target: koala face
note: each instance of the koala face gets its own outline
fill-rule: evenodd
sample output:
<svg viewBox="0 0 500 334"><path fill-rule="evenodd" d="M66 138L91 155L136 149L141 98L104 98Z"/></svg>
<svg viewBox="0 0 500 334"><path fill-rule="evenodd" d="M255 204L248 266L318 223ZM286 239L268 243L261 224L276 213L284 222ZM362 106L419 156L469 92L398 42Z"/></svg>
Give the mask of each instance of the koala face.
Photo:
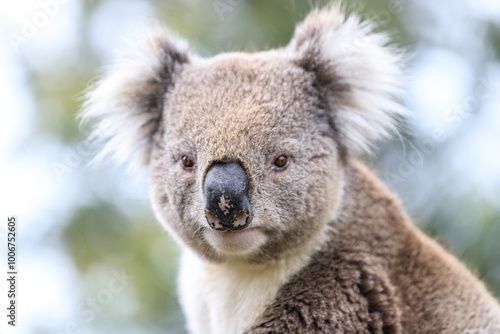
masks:
<svg viewBox="0 0 500 334"><path fill-rule="evenodd" d="M333 218L341 202L345 162L349 155L368 149L371 143L394 130L393 116L404 114L404 110L398 102L403 92L401 85L401 56L395 49L386 46L387 38L382 34L373 32L372 26L353 15L346 17L340 7L332 6L325 10L315 10L298 26L290 43L285 47L255 54L239 53L223 54L207 59L192 55L185 44L173 38L164 29L157 29L117 62L115 67L89 92L82 119L98 119L93 135L106 142L99 160L110 154L120 162L134 156L133 162L141 162L149 167L153 207L159 219L179 241L209 260L221 261L233 258L251 262L263 262L279 259L309 243ZM100 131L104 121L106 131Z"/></svg>
<svg viewBox="0 0 500 334"><path fill-rule="evenodd" d="M219 260L231 257L241 257L252 262L261 262L280 258L289 251L304 244L324 227L337 208L342 187L342 170L339 151L318 92L314 87L314 76L289 59L273 52L252 55L228 54L187 66L178 75L175 86L167 95L161 134L155 140L151 161L151 186L155 209L162 222L185 243L209 259ZM218 165L235 163L240 166L246 178L247 188L239 197L247 197L252 221L242 230L217 229L210 225L205 213L210 201L207 191L208 173ZM230 179L220 192L230 192L232 182L230 172L222 170L221 180ZM183 157L190 159L192 166L183 166Z"/></svg>

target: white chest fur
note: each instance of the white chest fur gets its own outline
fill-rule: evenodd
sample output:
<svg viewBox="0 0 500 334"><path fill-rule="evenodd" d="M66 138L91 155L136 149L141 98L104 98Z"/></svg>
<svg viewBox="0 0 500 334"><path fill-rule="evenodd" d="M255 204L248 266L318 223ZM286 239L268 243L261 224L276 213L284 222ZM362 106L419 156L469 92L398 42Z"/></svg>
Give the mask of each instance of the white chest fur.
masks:
<svg viewBox="0 0 500 334"><path fill-rule="evenodd" d="M187 249L183 254L179 282L182 306L186 315L190 333L216 334L241 333L251 325L265 309L267 305L273 301L280 287L297 271L305 264L306 258L302 256L295 256L279 262L262 266L228 262L223 264L206 263Z"/></svg>

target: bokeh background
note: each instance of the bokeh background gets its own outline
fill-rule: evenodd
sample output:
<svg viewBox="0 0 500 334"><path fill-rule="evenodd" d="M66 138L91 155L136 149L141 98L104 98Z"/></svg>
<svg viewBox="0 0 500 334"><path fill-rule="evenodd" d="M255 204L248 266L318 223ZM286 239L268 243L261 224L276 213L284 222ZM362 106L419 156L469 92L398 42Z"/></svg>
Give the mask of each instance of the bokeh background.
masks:
<svg viewBox="0 0 500 334"><path fill-rule="evenodd" d="M313 5L322 5L327 1L168 0L164 1L128 0L22 0L0 2L0 217L2 222L0 248L5 248L6 215L17 214L19 221L19 298L18 327L5 329L4 319L0 325L3 333L184 333L184 320L177 301L176 282L178 247L156 221L149 205L147 189L147 171L133 175L125 174L125 166L102 165L96 168L86 167L98 148L85 141L86 128L81 129L75 118L81 106L82 92L128 42L137 38L155 22L160 22L190 42L193 50L203 56L234 50L258 50L285 45L291 37L295 24L303 18ZM496 296L500 296L500 110L500 2L496 0L405 0L383 1L366 0L346 3L377 23L380 30L389 31L395 44L406 49L411 58L407 71L408 96L405 102L414 115L406 120L406 129L392 141L382 144L372 156L366 157L391 188L398 193L415 222L468 264ZM5 304L5 282L0 278L0 305ZM1 268L7 267L3 250Z"/></svg>

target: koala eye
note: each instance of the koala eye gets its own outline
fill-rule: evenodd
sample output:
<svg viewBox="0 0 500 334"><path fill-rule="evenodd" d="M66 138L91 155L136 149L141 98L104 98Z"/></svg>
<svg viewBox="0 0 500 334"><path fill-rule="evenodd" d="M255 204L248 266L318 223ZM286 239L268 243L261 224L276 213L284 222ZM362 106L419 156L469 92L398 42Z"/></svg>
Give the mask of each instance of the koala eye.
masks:
<svg viewBox="0 0 500 334"><path fill-rule="evenodd" d="M288 156L284 155L280 155L274 160L273 164L273 168L276 170L283 170L288 167L289 163L289 159Z"/></svg>
<svg viewBox="0 0 500 334"><path fill-rule="evenodd" d="M194 166L194 162L193 161L189 156L185 155L183 155L181 159L181 164L182 162L183 167L188 168L192 168Z"/></svg>

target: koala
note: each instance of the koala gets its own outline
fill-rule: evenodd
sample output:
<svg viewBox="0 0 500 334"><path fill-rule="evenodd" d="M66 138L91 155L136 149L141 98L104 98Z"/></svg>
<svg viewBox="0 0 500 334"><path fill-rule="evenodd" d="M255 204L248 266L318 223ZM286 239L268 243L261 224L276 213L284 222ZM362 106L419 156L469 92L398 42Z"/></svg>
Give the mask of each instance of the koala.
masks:
<svg viewBox="0 0 500 334"><path fill-rule="evenodd" d="M404 94L403 53L390 46L386 35L375 31L373 24L345 11L341 6L333 5L313 10L297 28L289 44L282 48L252 53L223 53L210 58L202 58L189 51L187 44L158 27L121 59L89 92L83 113L84 120L94 120L94 134L104 141L104 147L98 158L113 157L117 160L148 167L152 206L158 219L181 246L182 252L178 285L189 332L218 334L239 333L500 333L500 307L498 302L466 267L437 243L419 231L405 213L398 199L361 160L362 152L370 152L374 144L397 130L397 119L407 113L401 103Z"/></svg>

